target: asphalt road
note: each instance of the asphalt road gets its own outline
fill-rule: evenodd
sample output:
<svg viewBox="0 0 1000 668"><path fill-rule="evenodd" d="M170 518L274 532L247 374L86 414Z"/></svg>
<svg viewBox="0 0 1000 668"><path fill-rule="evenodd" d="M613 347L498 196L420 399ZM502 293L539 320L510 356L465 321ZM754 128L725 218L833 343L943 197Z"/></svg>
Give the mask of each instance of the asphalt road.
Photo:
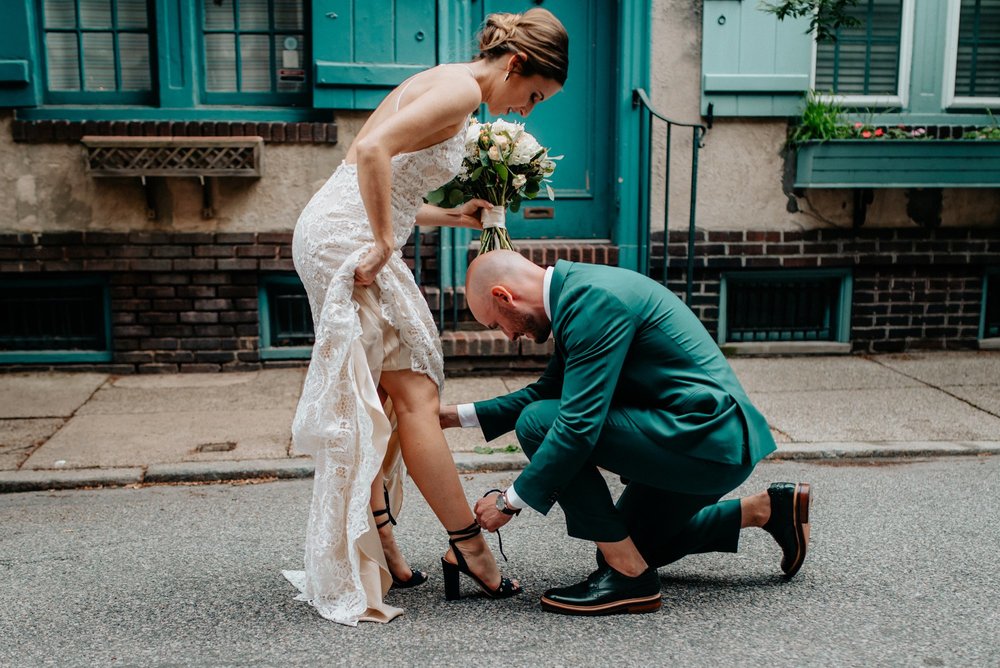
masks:
<svg viewBox="0 0 1000 668"><path fill-rule="evenodd" d="M985 457L874 465L763 463L741 492L756 491L773 480L805 480L814 484L812 546L803 570L791 583L780 580L778 548L762 530L746 531L739 555L695 555L662 570L664 608L651 615L586 618L562 617L541 612L537 598L548 587L578 580L593 568L592 547L567 538L557 509L547 517L524 512L504 534L508 573L521 579L527 592L515 600L495 602L474 594L454 604L444 601L438 562L446 538L413 490L396 533L412 563L433 573L430 583L411 591L392 592L390 601L406 608L406 614L389 625L365 624L354 630L327 622L293 598L293 588L279 575L282 568L299 568L310 481L241 485L179 486L0 495L0 665L401 665L588 666L592 665L747 666L1000 666L1000 457ZM503 473L465 476L470 497L505 482Z"/></svg>

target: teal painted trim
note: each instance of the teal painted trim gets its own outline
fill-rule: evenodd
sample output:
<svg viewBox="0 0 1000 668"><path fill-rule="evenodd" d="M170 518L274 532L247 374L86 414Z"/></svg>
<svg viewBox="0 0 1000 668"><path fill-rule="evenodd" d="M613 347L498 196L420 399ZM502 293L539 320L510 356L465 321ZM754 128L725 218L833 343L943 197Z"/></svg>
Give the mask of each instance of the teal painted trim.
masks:
<svg viewBox="0 0 1000 668"><path fill-rule="evenodd" d="M272 285L293 285L302 286L301 281L297 274L262 274L259 279L258 288L258 318L260 330L259 351L261 359L310 359L312 346L300 346L278 347L272 345L272 335L270 323L270 305L267 288Z"/></svg>
<svg viewBox="0 0 1000 668"><path fill-rule="evenodd" d="M823 143L809 142L798 147L795 188L886 188L931 187L992 188L1000 186L1000 141L956 140L923 140L917 141L895 140L833 140Z"/></svg>
<svg viewBox="0 0 1000 668"><path fill-rule="evenodd" d="M725 338L728 326L727 314L729 283L751 282L773 280L828 278L841 278L836 312L831 311L830 315L837 319L835 328L836 342L845 343L850 342L852 305L853 301L853 272L847 268L832 268L830 269L800 269L722 272L720 279L718 329L716 340L720 346L729 342Z"/></svg>
<svg viewBox="0 0 1000 668"><path fill-rule="evenodd" d="M190 3L183 0L163 0L155 3L155 13L157 45L156 56L159 105L166 108L179 108L194 107L197 103L195 82L196 78L194 52L192 42L195 26Z"/></svg>
<svg viewBox="0 0 1000 668"><path fill-rule="evenodd" d="M26 83L30 82L29 63L27 60L0 60L0 82L5 83Z"/></svg>
<svg viewBox="0 0 1000 668"><path fill-rule="evenodd" d="M243 121L266 122L329 122L330 118L329 112L307 108L300 109L282 108L222 107L168 108L144 107L89 107L68 106L64 107L44 107L29 109L19 109L16 113L17 119L22 120L112 121L120 120L133 121L225 121L236 122Z"/></svg>
<svg viewBox="0 0 1000 668"><path fill-rule="evenodd" d="M65 363L88 362L109 362L113 360L112 341L112 316L110 291L106 277L90 275L73 275L56 278L24 278L19 276L15 278L5 277L0 280L0 284L10 287L48 285L52 286L69 285L79 286L84 285L95 285L101 287L102 293L103 321L103 350L54 350L14 351L0 351L0 364Z"/></svg>
<svg viewBox="0 0 1000 668"><path fill-rule="evenodd" d="M30 107L38 104L42 88L41 84L40 59L38 55L38 36L36 10L36 2L27 0L20 0L15 2L6 2L2 11L3 19L0 23L0 59L6 63L25 63L24 81L8 80L6 85L0 86L0 108ZM8 75L20 79L23 74L19 72L9 72Z"/></svg>
<svg viewBox="0 0 1000 668"><path fill-rule="evenodd" d="M808 74L707 74L703 75L703 91L707 93L728 92L763 93L803 93L810 89L810 78Z"/></svg>
<svg viewBox="0 0 1000 668"><path fill-rule="evenodd" d="M914 0L914 19L912 61L910 75L910 90L907 110L914 113L939 113L944 109L943 90L945 46L948 21L948 1L924 2Z"/></svg>
<svg viewBox="0 0 1000 668"><path fill-rule="evenodd" d="M618 4L617 47L618 73L615 114L616 141L614 150L615 168L615 194L617 213L611 228L612 240L619 248L619 266L635 270L640 268L642 242L639 238L640 203L641 167L639 163L645 149L640 143L640 126L643 109L633 106L632 91L637 88L649 89L652 10L651 0L624 0Z"/></svg>
<svg viewBox="0 0 1000 668"><path fill-rule="evenodd" d="M0 351L0 364L76 363L87 362L112 362L112 352L95 352L85 351L77 352L52 350L54 351Z"/></svg>
<svg viewBox="0 0 1000 668"><path fill-rule="evenodd" d="M412 75L427 69L428 65L372 64L363 64L316 61L315 66L315 79L317 87L366 87L393 88Z"/></svg>
<svg viewBox="0 0 1000 668"><path fill-rule="evenodd" d="M311 359L312 347L309 347L270 348L270 349L261 348L259 352L261 359L268 360Z"/></svg>

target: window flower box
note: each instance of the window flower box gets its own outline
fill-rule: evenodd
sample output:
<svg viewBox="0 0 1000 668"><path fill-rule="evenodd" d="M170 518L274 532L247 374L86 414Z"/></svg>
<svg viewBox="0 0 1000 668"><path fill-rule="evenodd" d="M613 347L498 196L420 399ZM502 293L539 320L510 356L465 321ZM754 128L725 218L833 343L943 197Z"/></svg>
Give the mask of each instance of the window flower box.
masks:
<svg viewBox="0 0 1000 668"><path fill-rule="evenodd" d="M884 140L872 139L834 139L825 141L807 141L796 146L796 175L794 185L795 189L818 188L986 188L1000 187L1000 141L969 139Z"/></svg>

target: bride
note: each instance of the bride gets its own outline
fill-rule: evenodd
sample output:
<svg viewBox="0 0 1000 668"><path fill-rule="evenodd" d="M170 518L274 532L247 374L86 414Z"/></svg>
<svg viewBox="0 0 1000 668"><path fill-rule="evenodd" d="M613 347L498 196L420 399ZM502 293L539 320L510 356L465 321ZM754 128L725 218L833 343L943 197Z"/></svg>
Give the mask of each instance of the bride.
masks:
<svg viewBox="0 0 1000 668"><path fill-rule="evenodd" d="M490 14L479 34L480 53L471 63L442 65L414 75L391 92L363 125L342 163L302 211L293 236L293 261L308 294L315 327L315 345L292 429L295 450L315 456L316 471L306 537L305 571L284 573L325 619L354 626L359 620L388 622L403 611L382 601L388 589L421 585L428 576L410 568L394 540L392 529L402 501L402 477L408 473L451 538L442 562L448 599L457 596L459 572L469 576L489 597L504 598L521 592L518 584L501 575L468 505L439 422L439 395L444 378L441 347L430 311L400 253L414 225L480 228L480 212L491 205L479 199L448 211L423 203L423 195L451 180L462 163L468 117L485 102L491 114L519 113L526 117L536 105L561 91L568 70L568 37L561 23L548 11L538 8L519 14Z"/></svg>

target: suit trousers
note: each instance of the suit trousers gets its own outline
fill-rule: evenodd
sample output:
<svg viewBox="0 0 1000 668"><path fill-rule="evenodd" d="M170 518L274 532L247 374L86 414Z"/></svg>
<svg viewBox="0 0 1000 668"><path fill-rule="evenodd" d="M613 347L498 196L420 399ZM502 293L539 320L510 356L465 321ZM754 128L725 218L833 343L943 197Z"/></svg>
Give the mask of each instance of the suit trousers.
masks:
<svg viewBox="0 0 1000 668"><path fill-rule="evenodd" d="M565 487L558 491L557 501L565 513L568 534L573 537L598 542L615 542L631 537L649 566L658 567L695 553L737 551L741 524L741 509L739 499L719 501L721 497L742 483L753 470L745 444L743 463L735 466L692 457L671 449L669 443L654 443L637 426L637 420L649 418L642 409L611 407L592 455ZM541 400L527 406L516 423L516 434L524 452L531 459L559 415L559 400ZM617 474L627 481L624 491L615 503L598 467Z"/></svg>

